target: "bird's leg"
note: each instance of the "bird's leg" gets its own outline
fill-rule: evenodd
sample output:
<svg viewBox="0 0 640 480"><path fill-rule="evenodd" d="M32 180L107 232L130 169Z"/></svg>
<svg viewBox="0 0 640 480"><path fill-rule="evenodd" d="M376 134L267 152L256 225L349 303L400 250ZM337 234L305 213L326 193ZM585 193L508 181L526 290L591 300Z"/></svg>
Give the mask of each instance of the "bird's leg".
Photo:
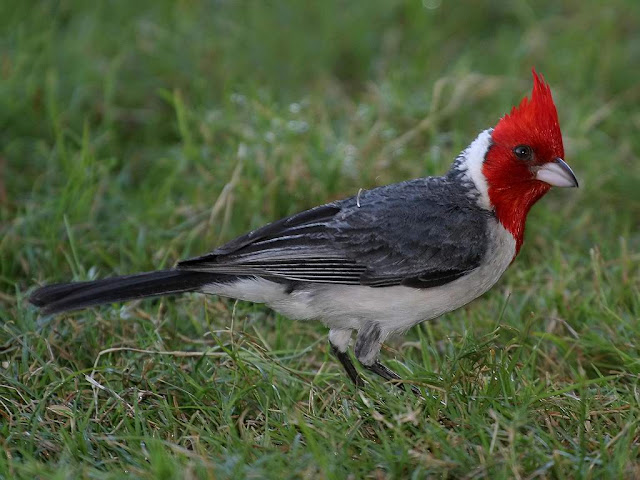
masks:
<svg viewBox="0 0 640 480"><path fill-rule="evenodd" d="M340 362L344 368L347 374L355 386L359 388L363 386L363 382L351 360L349 356L348 352L341 352L335 345L331 344L332 352Z"/></svg>
<svg viewBox="0 0 640 480"><path fill-rule="evenodd" d="M354 350L356 357L365 368L392 383L400 389L405 390L405 387L400 376L392 370L384 365L377 359L383 339L381 329L377 323L369 322L365 327L358 331ZM421 396L420 390L416 386L411 386L411 389L414 394Z"/></svg>
<svg viewBox="0 0 640 480"><path fill-rule="evenodd" d="M348 353L348 347L351 334L351 330L330 330L329 337L329 341L332 352L340 362L344 368L347 374L356 387L361 388L364 384L364 383L357 371Z"/></svg>

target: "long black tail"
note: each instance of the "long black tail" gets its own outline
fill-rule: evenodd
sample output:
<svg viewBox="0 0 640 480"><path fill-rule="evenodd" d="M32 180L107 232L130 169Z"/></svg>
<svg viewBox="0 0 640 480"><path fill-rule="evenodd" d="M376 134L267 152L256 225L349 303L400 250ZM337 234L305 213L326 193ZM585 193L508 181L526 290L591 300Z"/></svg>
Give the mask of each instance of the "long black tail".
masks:
<svg viewBox="0 0 640 480"><path fill-rule="evenodd" d="M79 309L107 303L118 302L140 298L172 294L199 290L205 284L216 282L224 282L220 275L202 272L174 270L163 270L86 282L55 284L42 287L33 292L29 299L30 303L41 308L42 313L50 314Z"/></svg>

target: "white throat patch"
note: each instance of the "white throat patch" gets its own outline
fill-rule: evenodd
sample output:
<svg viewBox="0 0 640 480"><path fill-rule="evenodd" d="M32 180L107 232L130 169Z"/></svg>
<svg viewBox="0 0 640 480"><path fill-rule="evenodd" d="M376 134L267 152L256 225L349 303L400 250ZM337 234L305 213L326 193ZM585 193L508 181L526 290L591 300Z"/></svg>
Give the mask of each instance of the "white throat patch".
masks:
<svg viewBox="0 0 640 480"><path fill-rule="evenodd" d="M488 185L485 177L482 172L482 168L485 157L491 144L491 135L492 129L487 129L479 134L475 140L462 152L455 163L454 168L463 173L466 180L472 182L480 196L477 199L479 206L489 211L492 207L489 199L488 190Z"/></svg>

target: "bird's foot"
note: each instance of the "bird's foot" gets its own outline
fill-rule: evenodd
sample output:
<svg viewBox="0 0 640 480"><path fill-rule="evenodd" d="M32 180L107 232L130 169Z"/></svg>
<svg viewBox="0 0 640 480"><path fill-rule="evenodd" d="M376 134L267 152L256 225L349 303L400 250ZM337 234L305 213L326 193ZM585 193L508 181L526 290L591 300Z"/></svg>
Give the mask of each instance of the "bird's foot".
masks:
<svg viewBox="0 0 640 480"><path fill-rule="evenodd" d="M362 364L366 369L374 373L388 381L392 383L397 387L404 391L406 390L405 386L400 376L392 370L384 365L380 361L376 360L373 364L369 365ZM422 393L415 385L410 385L411 390L416 396L423 397Z"/></svg>

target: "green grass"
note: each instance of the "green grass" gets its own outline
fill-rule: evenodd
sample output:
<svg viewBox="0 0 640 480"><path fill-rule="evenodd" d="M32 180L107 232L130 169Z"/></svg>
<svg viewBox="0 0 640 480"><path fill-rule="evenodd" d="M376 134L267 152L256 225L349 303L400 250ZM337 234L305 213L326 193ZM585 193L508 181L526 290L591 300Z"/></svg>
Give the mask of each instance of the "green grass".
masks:
<svg viewBox="0 0 640 480"><path fill-rule="evenodd" d="M418 1L317 2L167 1L146 2L2 2L0 14L0 478L46 478L238 478L637 478L640 474L640 351L640 88L640 3L631 1L591 2L445 2L431 10ZM273 219L377 185L446 171L453 158L479 131L492 125L531 88L531 66L544 74L555 92L569 162L582 182L579 190L552 192L531 212L523 254L495 288L474 303L392 341L382 353L388 364L433 394L423 401L376 382L357 392L328 352L324 326L290 321L256 305L194 295L110 306L43 319L24 300L32 287L47 282L85 279L166 267Z"/></svg>

